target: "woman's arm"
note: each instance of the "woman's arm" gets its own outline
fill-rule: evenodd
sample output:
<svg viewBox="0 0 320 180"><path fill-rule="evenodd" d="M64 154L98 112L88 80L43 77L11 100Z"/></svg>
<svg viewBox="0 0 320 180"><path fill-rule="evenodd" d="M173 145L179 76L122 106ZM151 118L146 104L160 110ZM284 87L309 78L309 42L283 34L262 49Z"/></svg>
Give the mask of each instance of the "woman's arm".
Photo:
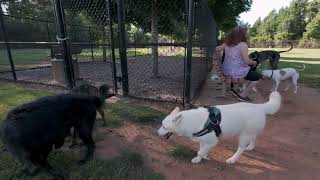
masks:
<svg viewBox="0 0 320 180"><path fill-rule="evenodd" d="M256 65L257 63L257 62L250 59L248 55L248 45L245 43L241 43L240 46L240 51L242 58L246 64L251 65Z"/></svg>

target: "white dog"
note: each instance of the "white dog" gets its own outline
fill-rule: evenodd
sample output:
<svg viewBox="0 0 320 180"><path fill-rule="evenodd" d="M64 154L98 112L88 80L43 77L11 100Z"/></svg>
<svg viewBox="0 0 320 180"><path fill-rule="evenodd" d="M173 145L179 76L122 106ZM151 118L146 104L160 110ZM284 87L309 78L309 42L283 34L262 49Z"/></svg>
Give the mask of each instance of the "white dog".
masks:
<svg viewBox="0 0 320 180"><path fill-rule="evenodd" d="M232 164L236 162L244 151L245 150L252 150L255 145L255 140L258 133L263 130L266 122L266 115L275 113L280 109L281 97L277 91L270 93L269 102L262 104L242 103L214 106L220 110L221 118L220 128L222 137L239 135L239 146L236 153L225 162ZM162 125L158 130L158 134L161 136L167 136L167 139L173 133L191 138L194 142L199 142L200 148L196 156L190 161L193 163L199 163L203 159L209 159L208 156L209 150L217 144L218 140L215 131L211 132L199 137L195 137L193 134L201 131L204 127L208 119L209 113L207 108L200 107L200 108L178 112L181 110L177 107L162 121Z"/></svg>
<svg viewBox="0 0 320 180"><path fill-rule="evenodd" d="M296 69L292 68L282 68L284 69L274 70L263 70L261 74L265 77L266 77L273 80L273 86L272 91L277 91L280 83L280 81L286 80L290 78L291 78L292 82L292 83L294 86L294 93L297 93L298 87L297 82L299 77L299 73ZM290 85L290 83L288 83L287 87L283 90L287 91L289 89ZM305 64L304 67L305 69Z"/></svg>

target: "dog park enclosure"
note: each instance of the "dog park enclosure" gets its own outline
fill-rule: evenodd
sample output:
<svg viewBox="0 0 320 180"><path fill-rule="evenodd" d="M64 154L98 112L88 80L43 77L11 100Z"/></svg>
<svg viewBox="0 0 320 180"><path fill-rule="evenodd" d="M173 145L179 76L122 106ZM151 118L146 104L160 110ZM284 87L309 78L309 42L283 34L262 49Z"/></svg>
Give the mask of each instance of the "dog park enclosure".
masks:
<svg viewBox="0 0 320 180"><path fill-rule="evenodd" d="M1 38L0 78L16 82L23 82L70 88L84 81L96 85L107 84L113 87L114 92L124 95L146 99L160 100L181 103L190 102L205 80L211 67L211 55L217 39L217 27L206 0L143 1L139 2L118 0L45 0L45 2L34 5L35 11L31 13L26 4L20 1L2 1L1 24Z"/></svg>

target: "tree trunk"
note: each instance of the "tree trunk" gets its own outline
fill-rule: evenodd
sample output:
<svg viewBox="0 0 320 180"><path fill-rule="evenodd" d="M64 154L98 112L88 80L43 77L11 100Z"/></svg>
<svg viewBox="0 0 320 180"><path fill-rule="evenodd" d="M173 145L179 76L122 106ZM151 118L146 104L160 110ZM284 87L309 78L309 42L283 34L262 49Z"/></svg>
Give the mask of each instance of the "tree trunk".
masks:
<svg viewBox="0 0 320 180"><path fill-rule="evenodd" d="M158 38L159 34L158 29L158 11L157 0L155 0L152 2L151 27L151 33L152 43L158 43ZM155 45L153 46L152 47L152 52L153 70L153 75L154 77L158 77L158 47L159 46Z"/></svg>

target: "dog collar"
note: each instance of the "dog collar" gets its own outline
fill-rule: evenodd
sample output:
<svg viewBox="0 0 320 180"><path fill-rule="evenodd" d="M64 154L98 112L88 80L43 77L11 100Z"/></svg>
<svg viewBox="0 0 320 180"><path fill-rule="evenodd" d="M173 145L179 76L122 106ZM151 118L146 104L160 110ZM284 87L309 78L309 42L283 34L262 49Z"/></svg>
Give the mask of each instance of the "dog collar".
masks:
<svg viewBox="0 0 320 180"><path fill-rule="evenodd" d="M203 130L202 130L198 132L193 134L193 136L199 137L204 135L213 131L215 131L216 136L219 137L221 133L220 123L221 121L221 114L219 109L215 107L207 107L209 114L208 118L204 126Z"/></svg>
<svg viewBox="0 0 320 180"><path fill-rule="evenodd" d="M270 71L272 72L270 77L268 78L271 79L272 79L273 75L273 70Z"/></svg>

